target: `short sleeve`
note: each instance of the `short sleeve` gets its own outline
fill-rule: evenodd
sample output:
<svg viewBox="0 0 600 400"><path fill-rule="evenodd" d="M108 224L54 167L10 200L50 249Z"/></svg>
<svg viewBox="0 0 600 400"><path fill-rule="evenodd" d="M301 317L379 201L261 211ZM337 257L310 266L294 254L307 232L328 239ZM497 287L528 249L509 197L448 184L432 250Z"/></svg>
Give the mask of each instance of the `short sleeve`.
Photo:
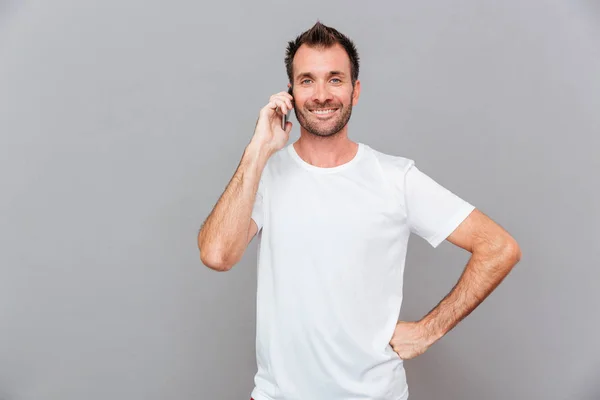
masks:
<svg viewBox="0 0 600 400"><path fill-rule="evenodd" d="M263 225L263 218L264 212L263 207L264 189L265 191L264 173L260 180L258 189L256 195L251 217L254 220L258 227L258 231L260 231Z"/></svg>
<svg viewBox="0 0 600 400"><path fill-rule="evenodd" d="M407 218L410 230L427 241L434 249L443 241L465 220L475 207L452 192L439 184L411 163L406 170L404 177L404 190Z"/></svg>

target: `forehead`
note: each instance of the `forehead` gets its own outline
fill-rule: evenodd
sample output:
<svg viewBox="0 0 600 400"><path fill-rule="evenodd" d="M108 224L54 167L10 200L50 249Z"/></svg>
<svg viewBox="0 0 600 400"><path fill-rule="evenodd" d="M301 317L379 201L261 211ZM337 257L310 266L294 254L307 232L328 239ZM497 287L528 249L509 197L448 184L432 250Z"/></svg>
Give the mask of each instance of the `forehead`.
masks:
<svg viewBox="0 0 600 400"><path fill-rule="evenodd" d="M303 73L310 73L318 75L325 75L334 70L345 72L346 74L350 75L350 61L346 52L342 46L338 44L328 48L311 47L304 44L297 50L293 60L293 66L294 76Z"/></svg>

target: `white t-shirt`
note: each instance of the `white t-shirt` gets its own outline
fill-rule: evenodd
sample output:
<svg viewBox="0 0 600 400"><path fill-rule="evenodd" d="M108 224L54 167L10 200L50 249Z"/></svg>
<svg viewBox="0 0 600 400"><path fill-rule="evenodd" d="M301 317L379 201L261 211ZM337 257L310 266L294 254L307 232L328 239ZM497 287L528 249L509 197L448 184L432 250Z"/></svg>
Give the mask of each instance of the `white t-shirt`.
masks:
<svg viewBox="0 0 600 400"><path fill-rule="evenodd" d="M262 174L252 215L259 228L256 355L258 368L252 397L256 400L342 400L357 399L404 400L409 396L403 362L389 345L401 308L404 270L408 239L411 232L421 236L435 248L476 208L443 187L419 170L411 159L383 154L360 142L358 152L351 161L333 168L322 168L311 165L301 159L291 143L271 156Z"/></svg>

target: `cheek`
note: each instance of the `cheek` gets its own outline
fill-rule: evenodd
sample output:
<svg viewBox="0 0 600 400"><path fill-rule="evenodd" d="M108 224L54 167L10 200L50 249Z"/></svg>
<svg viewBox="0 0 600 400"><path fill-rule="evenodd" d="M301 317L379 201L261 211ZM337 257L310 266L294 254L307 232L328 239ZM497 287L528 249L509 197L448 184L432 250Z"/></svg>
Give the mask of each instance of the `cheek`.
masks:
<svg viewBox="0 0 600 400"><path fill-rule="evenodd" d="M301 96L294 96L293 99L293 104L294 108L301 109L302 109L305 107L306 99Z"/></svg>
<svg viewBox="0 0 600 400"><path fill-rule="evenodd" d="M341 95L337 98L344 104L349 104L353 103L353 97L352 93L344 92L346 93L340 94Z"/></svg>

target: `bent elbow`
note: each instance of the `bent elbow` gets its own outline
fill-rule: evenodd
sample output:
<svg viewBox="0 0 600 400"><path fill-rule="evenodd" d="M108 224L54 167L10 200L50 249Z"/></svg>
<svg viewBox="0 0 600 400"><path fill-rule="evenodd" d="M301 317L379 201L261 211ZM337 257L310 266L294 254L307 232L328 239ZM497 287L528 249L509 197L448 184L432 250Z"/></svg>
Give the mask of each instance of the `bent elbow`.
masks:
<svg viewBox="0 0 600 400"><path fill-rule="evenodd" d="M506 252L515 265L516 264L521 260L522 254L521 249L518 243L512 238L511 238L506 246L505 245Z"/></svg>
<svg viewBox="0 0 600 400"><path fill-rule="evenodd" d="M231 269L233 266L232 264L227 262L223 257L216 256L208 254L209 255L204 255L201 251L200 256L201 263L207 267L213 270L220 272L225 272Z"/></svg>

